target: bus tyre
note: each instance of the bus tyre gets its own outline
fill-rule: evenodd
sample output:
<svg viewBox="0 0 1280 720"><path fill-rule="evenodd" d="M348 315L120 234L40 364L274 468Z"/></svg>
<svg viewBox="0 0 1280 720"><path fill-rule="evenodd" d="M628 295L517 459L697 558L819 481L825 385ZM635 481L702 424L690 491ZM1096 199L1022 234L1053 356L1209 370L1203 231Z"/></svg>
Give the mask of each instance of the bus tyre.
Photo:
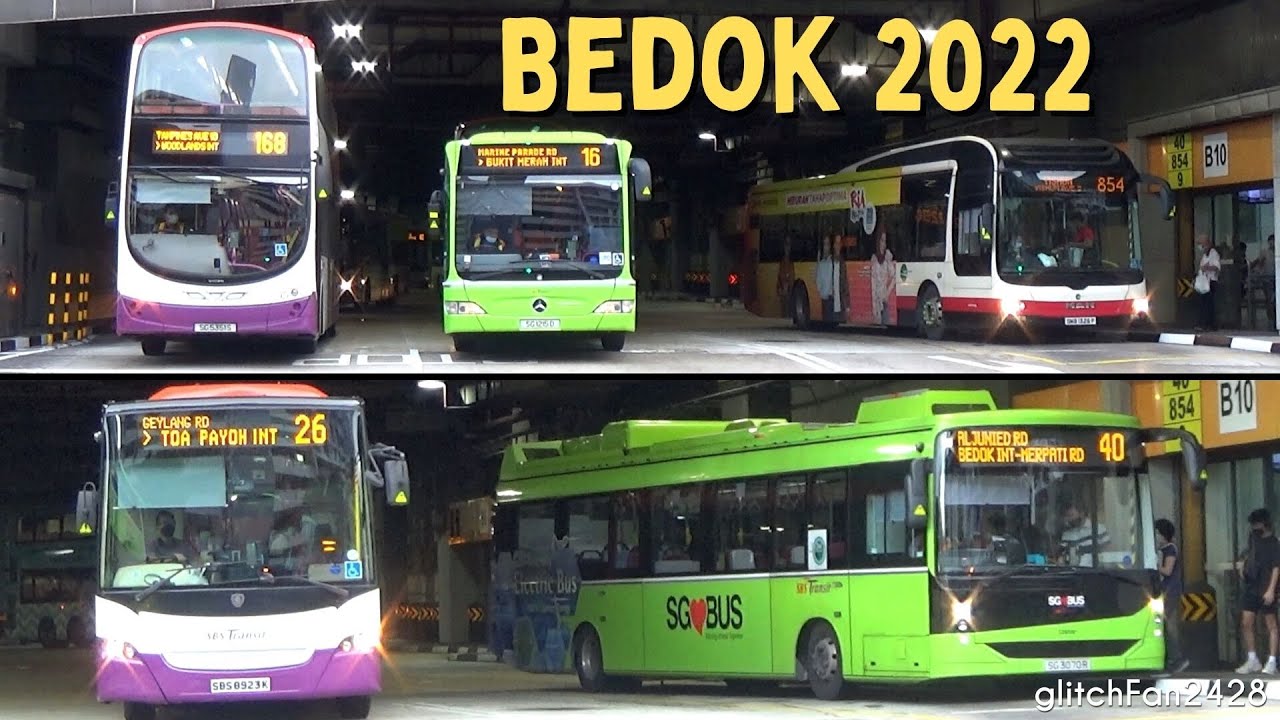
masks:
<svg viewBox="0 0 1280 720"><path fill-rule="evenodd" d="M588 626L579 631L573 640L573 662L582 688L592 693L607 692L637 692L643 682L639 678L611 677L605 674L603 666L602 647L598 634L593 628Z"/></svg>
<svg viewBox="0 0 1280 720"><path fill-rule="evenodd" d="M155 720L157 713L155 706L141 703L126 702L123 706L123 713L125 720Z"/></svg>
<svg viewBox="0 0 1280 720"><path fill-rule="evenodd" d="M167 345L167 341L163 339L153 338L146 338L141 341L141 348L144 355L149 356L161 356L165 354Z"/></svg>
<svg viewBox="0 0 1280 720"><path fill-rule="evenodd" d="M318 338L313 337L299 339L296 343L297 351L302 354L308 355L313 354L318 350Z"/></svg>
<svg viewBox="0 0 1280 720"><path fill-rule="evenodd" d="M798 283L792 288L791 299L791 308L792 322L798 329L805 330L809 329L811 324L810 304L807 289L803 284Z"/></svg>
<svg viewBox="0 0 1280 720"><path fill-rule="evenodd" d="M838 639L830 626L825 623L819 623L810 629L807 635L801 660L805 667L811 688L817 698L826 701L839 700L843 694L845 686L842 670L842 660Z"/></svg>
<svg viewBox="0 0 1280 720"><path fill-rule="evenodd" d="M45 648L51 648L56 646L57 642L57 631L55 622L51 617L45 616L40 619L37 626L37 641Z"/></svg>
<svg viewBox="0 0 1280 720"><path fill-rule="evenodd" d="M87 648L89 643L84 622L79 616L74 616L68 619L66 629L67 640L69 645L80 648Z"/></svg>
<svg viewBox="0 0 1280 720"><path fill-rule="evenodd" d="M338 698L337 703L338 710L340 717L344 720L365 720L369 715L371 710L372 696L357 696L355 697L348 697Z"/></svg>
<svg viewBox="0 0 1280 720"><path fill-rule="evenodd" d="M623 333L610 333L602 336L601 341L603 349L610 352L619 352L624 348L626 337Z"/></svg>
<svg viewBox="0 0 1280 720"><path fill-rule="evenodd" d="M456 352L465 354L475 352L477 343L475 337L469 335L459 334L453 335L453 345Z"/></svg>
<svg viewBox="0 0 1280 720"><path fill-rule="evenodd" d="M917 330L921 337L933 341L943 340L947 333L940 295L935 285L928 285L921 293L917 303L916 318Z"/></svg>

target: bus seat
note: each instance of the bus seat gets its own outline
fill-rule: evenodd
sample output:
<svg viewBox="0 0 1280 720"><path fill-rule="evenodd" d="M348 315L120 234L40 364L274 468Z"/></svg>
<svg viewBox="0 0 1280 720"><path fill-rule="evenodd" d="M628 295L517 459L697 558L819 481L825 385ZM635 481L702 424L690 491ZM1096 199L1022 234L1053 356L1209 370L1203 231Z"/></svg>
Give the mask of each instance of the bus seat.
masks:
<svg viewBox="0 0 1280 720"><path fill-rule="evenodd" d="M729 559L729 571L735 571L752 570L756 569L755 564L755 554L752 550L743 548L730 550Z"/></svg>
<svg viewBox="0 0 1280 720"><path fill-rule="evenodd" d="M806 547L802 546L793 546L790 551L790 557L789 559L790 565L797 567L805 567L807 563Z"/></svg>

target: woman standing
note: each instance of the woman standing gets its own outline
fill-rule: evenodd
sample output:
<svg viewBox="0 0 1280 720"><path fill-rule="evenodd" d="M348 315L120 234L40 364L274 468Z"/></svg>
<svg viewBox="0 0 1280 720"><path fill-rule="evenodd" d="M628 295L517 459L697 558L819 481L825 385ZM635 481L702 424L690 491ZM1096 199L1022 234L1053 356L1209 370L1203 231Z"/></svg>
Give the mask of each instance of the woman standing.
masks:
<svg viewBox="0 0 1280 720"><path fill-rule="evenodd" d="M1200 296L1200 322L1199 329L1217 330L1216 307L1216 296L1221 265L1221 257L1207 235L1202 233L1197 238L1201 251L1199 270L1195 283L1195 288Z"/></svg>

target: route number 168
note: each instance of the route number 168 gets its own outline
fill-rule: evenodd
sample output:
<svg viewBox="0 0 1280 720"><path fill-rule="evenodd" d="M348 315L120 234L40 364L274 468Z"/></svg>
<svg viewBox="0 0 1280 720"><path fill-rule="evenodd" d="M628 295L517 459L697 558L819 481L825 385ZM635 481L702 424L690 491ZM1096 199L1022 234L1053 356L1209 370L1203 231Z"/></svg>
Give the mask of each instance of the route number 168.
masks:
<svg viewBox="0 0 1280 720"><path fill-rule="evenodd" d="M945 23L937 32L929 52L928 68L930 89L939 106L951 113L967 113L978 105L983 88L984 64L981 43L973 26L967 21L957 19ZM922 108L921 94L907 89L917 81L923 70L924 41L917 27L906 18L896 18L884 23L877 38L890 47L901 44L901 59L877 93L876 110L882 112L919 112ZM990 39L1003 46L1015 45L1015 53L1009 68L990 91L989 108L998 113L1036 113L1036 95L1019 90L1036 66L1036 38L1026 22L1018 18L1006 18L995 26ZM1088 69L1091 47L1088 32L1080 22L1070 17L1053 22L1045 38L1056 45L1071 42L1071 53L1063 69L1045 92L1044 110L1048 112L1089 112L1090 94L1074 90ZM958 89L952 85L952 50L958 54L959 67L955 70L960 82Z"/></svg>

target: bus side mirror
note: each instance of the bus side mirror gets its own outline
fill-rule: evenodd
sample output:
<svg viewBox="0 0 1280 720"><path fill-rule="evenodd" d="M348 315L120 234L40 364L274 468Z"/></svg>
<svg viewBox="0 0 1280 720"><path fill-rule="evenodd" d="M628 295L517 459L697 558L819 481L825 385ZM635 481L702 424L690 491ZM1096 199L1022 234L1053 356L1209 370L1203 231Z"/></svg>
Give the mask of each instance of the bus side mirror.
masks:
<svg viewBox="0 0 1280 720"><path fill-rule="evenodd" d="M631 158L628 164L628 169L631 179L635 200L639 202L649 202L652 198L652 175L650 165L646 160L639 158Z"/></svg>
<svg viewBox="0 0 1280 720"><path fill-rule="evenodd" d="M916 458L911 461L910 469L905 479L905 490L907 513L907 524L909 529L915 530L924 528L927 524L927 500L926 493L928 469L928 460L923 458Z"/></svg>
<svg viewBox="0 0 1280 720"><path fill-rule="evenodd" d="M109 229L114 229L117 225L120 201L119 186L118 182L113 182L108 187L104 203L104 226Z"/></svg>
<svg viewBox="0 0 1280 720"><path fill-rule="evenodd" d="M441 190L434 190L431 196L428 205L428 222L427 237L431 242L435 242L439 240L442 234L441 227L443 220L443 198Z"/></svg>
<svg viewBox="0 0 1280 720"><path fill-rule="evenodd" d="M1149 428L1140 432L1139 439L1144 443L1179 441L1184 471L1193 489L1202 492L1208 480L1206 452L1203 447L1193 434L1181 428Z"/></svg>
<svg viewBox="0 0 1280 720"><path fill-rule="evenodd" d="M1167 180L1160 177L1148 174L1141 174L1140 181L1147 185L1156 185L1156 192L1160 197L1165 219L1169 220L1173 219L1176 213L1176 203L1172 189Z"/></svg>
<svg viewBox="0 0 1280 720"><path fill-rule="evenodd" d="M93 483L86 483L77 496L76 511L76 525L78 534L82 536L92 535L96 532L98 523L98 516L101 498L100 492L96 488Z"/></svg>
<svg viewBox="0 0 1280 720"><path fill-rule="evenodd" d="M383 473L387 504L393 506L405 506L409 504L409 481L408 462L403 459L397 459L384 462Z"/></svg>

